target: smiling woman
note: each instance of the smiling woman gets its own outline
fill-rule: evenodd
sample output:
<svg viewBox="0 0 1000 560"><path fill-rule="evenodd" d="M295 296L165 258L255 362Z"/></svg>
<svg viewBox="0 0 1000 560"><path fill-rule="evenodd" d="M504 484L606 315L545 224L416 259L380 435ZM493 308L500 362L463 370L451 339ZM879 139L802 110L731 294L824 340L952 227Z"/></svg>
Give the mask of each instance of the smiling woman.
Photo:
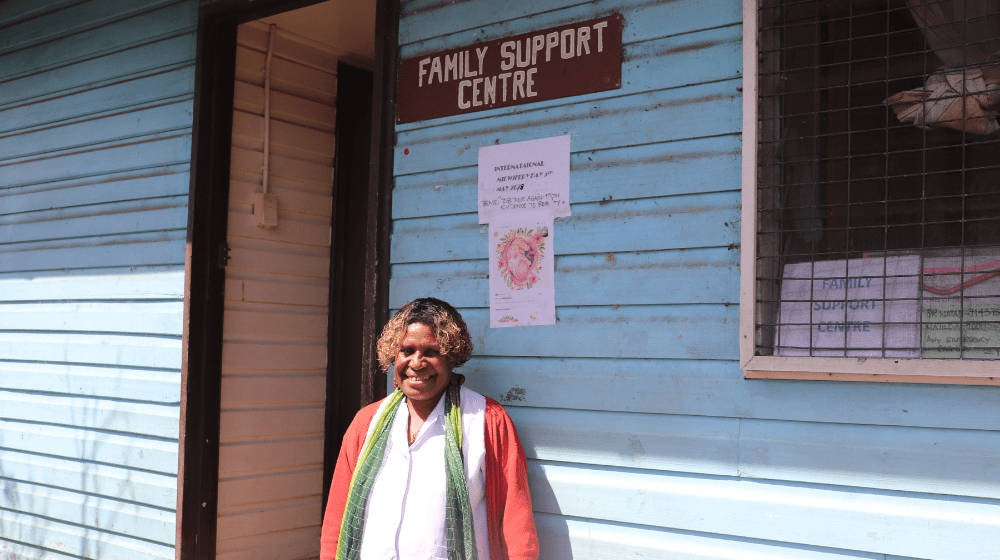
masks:
<svg viewBox="0 0 1000 560"><path fill-rule="evenodd" d="M498 403L461 386L465 377L452 371L469 360L473 347L465 321L451 305L433 298L421 298L404 305L387 324L378 342L379 361L384 369L393 367L396 392L360 411L347 431L336 466L321 539L321 560L368 558L459 559L538 559L538 546L528 487L525 457L512 421Z"/></svg>
<svg viewBox="0 0 1000 560"><path fill-rule="evenodd" d="M452 380L452 373L449 359L441 353L440 345L429 326L419 323L413 323L408 326L400 343L394 366L394 385L403 392L406 398L407 407L411 414L410 423L410 445L416 434Z"/></svg>

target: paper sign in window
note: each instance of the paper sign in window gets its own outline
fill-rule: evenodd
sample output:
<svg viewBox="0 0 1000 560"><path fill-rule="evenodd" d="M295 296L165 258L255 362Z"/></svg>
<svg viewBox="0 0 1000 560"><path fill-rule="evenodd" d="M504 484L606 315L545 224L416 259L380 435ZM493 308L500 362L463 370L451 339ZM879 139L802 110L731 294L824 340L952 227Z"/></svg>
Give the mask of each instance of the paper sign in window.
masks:
<svg viewBox="0 0 1000 560"><path fill-rule="evenodd" d="M784 356L873 357L919 358L919 275L920 257L915 255L786 264L782 282L778 332L775 346L776 354Z"/></svg>

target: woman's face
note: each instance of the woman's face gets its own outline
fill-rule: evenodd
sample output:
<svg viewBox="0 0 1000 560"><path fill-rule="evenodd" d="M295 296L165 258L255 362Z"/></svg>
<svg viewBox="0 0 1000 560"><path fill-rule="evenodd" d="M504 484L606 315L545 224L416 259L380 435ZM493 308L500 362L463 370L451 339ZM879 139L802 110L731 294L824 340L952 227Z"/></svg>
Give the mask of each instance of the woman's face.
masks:
<svg viewBox="0 0 1000 560"><path fill-rule="evenodd" d="M430 327L421 323L413 323L408 326L400 343L400 347L395 359L394 376L397 385L408 399L415 401L426 401L435 405L448 386L451 380L451 365L449 359L441 354L439 344Z"/></svg>

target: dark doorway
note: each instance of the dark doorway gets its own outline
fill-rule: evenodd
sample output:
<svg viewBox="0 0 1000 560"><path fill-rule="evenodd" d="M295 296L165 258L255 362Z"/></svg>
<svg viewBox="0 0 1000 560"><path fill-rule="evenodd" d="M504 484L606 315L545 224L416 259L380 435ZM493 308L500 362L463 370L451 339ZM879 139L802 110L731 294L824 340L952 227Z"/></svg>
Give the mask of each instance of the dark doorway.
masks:
<svg viewBox="0 0 1000 560"><path fill-rule="evenodd" d="M368 223L367 215L370 157L373 75L369 71L341 62L338 67L334 196L333 235L331 247L329 351L327 382L326 428L323 503L325 509L333 472L343 436L358 409L363 405L361 384L364 312L364 295L365 272L365 241Z"/></svg>

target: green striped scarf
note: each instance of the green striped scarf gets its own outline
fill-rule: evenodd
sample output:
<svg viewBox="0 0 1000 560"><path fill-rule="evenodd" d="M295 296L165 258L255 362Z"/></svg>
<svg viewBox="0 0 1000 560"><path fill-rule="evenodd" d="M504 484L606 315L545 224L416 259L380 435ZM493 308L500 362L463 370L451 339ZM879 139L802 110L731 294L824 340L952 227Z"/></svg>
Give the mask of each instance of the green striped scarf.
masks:
<svg viewBox="0 0 1000 560"><path fill-rule="evenodd" d="M449 560L478 560L472 511L464 469L464 459L461 452L462 438L460 387L450 384L445 394L445 456L446 478L446 534ZM404 397L400 390L396 390L389 398L360 454L351 481L340 532L336 560L359 560L367 506L371 491L384 458L389 438L389 429Z"/></svg>

